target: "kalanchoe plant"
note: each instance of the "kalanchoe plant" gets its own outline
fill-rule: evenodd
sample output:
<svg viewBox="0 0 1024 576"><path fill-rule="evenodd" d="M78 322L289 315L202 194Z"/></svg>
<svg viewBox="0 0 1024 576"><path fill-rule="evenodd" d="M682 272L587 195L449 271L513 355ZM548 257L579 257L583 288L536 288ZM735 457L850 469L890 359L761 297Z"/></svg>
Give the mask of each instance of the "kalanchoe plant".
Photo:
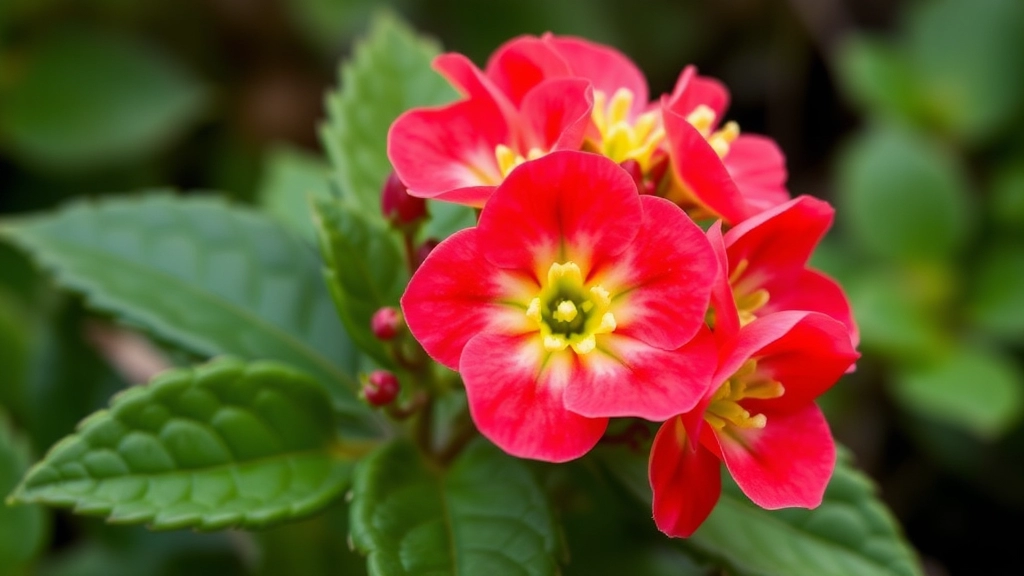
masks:
<svg viewBox="0 0 1024 576"><path fill-rule="evenodd" d="M853 366L859 336L841 287L806 263L833 218L827 203L804 196L789 201L781 152L768 138L740 135L735 124L721 122L729 97L722 84L685 69L673 93L651 101L642 72L618 51L580 38L519 37L500 47L482 71L460 54L444 54L391 18L381 18L342 70L343 90L330 96L323 140L336 173L312 199L312 225L296 232L276 223L277 206L308 202L303 190L277 189L263 212L204 198L165 194L90 202L0 225L2 236L31 254L67 288L83 293L90 304L170 346L215 359L198 367L179 367L120 394L46 454L9 497L12 504L39 502L157 529L257 529L347 505L348 529L332 535L331 547L349 541L372 574L579 574L580 555L618 558L632 551L605 545L565 550L584 516L591 536L614 533L620 512L650 528L637 537L671 551L681 574L912 576L922 571L869 481L838 451L815 399ZM320 254L303 240L314 226ZM697 219L716 219L706 232ZM736 481L720 476L721 462Z"/></svg>

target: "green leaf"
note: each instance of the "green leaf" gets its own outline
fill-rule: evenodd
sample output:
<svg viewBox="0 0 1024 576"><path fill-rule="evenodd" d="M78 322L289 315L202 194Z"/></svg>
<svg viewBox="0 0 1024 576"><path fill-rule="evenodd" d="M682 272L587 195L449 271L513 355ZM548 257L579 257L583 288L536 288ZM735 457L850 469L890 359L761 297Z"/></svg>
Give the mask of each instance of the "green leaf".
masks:
<svg viewBox="0 0 1024 576"><path fill-rule="evenodd" d="M854 36L842 45L838 54L838 71L844 90L853 101L872 112L878 112L910 120L918 119L921 114L918 87L912 69L906 61L905 55L894 47L879 39L863 36Z"/></svg>
<svg viewBox="0 0 1024 576"><path fill-rule="evenodd" d="M950 350L934 362L919 366L904 367L896 373L893 390L896 397L906 409L959 426L982 438L991 438L1001 434L1020 421L1024 410L1024 375L1013 362L992 350L978 347L962 346Z"/></svg>
<svg viewBox="0 0 1024 576"><path fill-rule="evenodd" d="M380 217L380 190L391 170L386 151L386 136L391 123L401 113L413 107L437 105L454 100L456 93L429 65L440 49L435 42L419 37L393 16L382 15L375 19L368 37L356 45L351 60L343 64L340 75L341 88L327 97L328 123L321 129L321 138L336 172L337 181L347 201L360 208L365 215Z"/></svg>
<svg viewBox="0 0 1024 576"><path fill-rule="evenodd" d="M718 504L710 516L692 537L680 542L724 563L739 575L760 576L922 576L923 572L914 552L905 541L892 514L877 497L876 488L868 477L854 468L846 451L841 449L836 469L826 490L823 503L814 510L793 508L774 511L763 510L749 501L725 472L723 479L723 491ZM651 489L647 480L647 455L621 449L603 449L599 454L607 469L647 506L651 506Z"/></svg>
<svg viewBox="0 0 1024 576"><path fill-rule="evenodd" d="M935 309L936 302L924 302L920 295L936 288L939 283L931 281L929 276L919 277L906 270L896 271L884 270L863 270L852 278L845 287L860 330L862 346L876 354L899 359L916 359L932 357L941 351L945 336Z"/></svg>
<svg viewBox="0 0 1024 576"><path fill-rule="evenodd" d="M385 306L397 306L408 279L405 269L405 259L393 236L386 230L347 205L325 199L314 204L315 220L324 262L324 275L342 321L355 342L383 366L390 366L394 363L382 343L371 333L371 319L376 310Z"/></svg>
<svg viewBox="0 0 1024 576"><path fill-rule="evenodd" d="M421 235L422 239L430 239L442 240L456 232L477 225L477 214L475 210L468 206L439 201L427 200L429 218L423 228Z"/></svg>
<svg viewBox="0 0 1024 576"><path fill-rule="evenodd" d="M104 164L124 163L144 157L162 149L201 116L207 100L206 91L190 73L148 45L94 31L66 29L47 38L28 59L4 97L4 105L0 107L0 132L13 151L27 161L50 167L74 169L92 169Z"/></svg>
<svg viewBox="0 0 1024 576"><path fill-rule="evenodd" d="M924 106L941 126L972 143L984 141L1010 128L1012 119L1022 110L1021 104L1024 99L1024 76L1020 72L1024 67L1024 5L1016 0L934 0L913 5L908 12L907 43L909 63L920 83L920 90L927 100Z"/></svg>
<svg viewBox="0 0 1024 576"><path fill-rule="evenodd" d="M358 354L335 315L329 294L324 287L315 250L258 213L227 205L217 198L184 198L160 194L131 199L116 199L74 204L56 213L11 223L0 232L31 252L39 262L54 271L60 284L83 292L92 305L114 313L161 338L205 355L230 354L253 360L266 359L279 360L305 370L332 388L337 400L351 409L362 409L352 392L357 388L352 375L358 370Z"/></svg>
<svg viewBox="0 0 1024 576"><path fill-rule="evenodd" d="M315 381L283 365L266 362L247 364L235 359L223 359L192 369L171 370L155 378L149 385L131 388L113 398L109 410L98 411L83 421L75 433L55 445L38 465L32 468L11 498L16 501L72 507L79 513L104 516L113 523L148 523L157 530L190 527L209 530L232 526L259 527L309 514L327 505L347 485L352 466L334 437L335 420L325 393Z"/></svg>
<svg viewBox="0 0 1024 576"><path fill-rule="evenodd" d="M8 507L0 503L0 576L12 576L19 573L41 550L48 533L46 517L40 506ZM0 495L8 494L14 487L29 466L29 453L27 443L15 434L2 409L0 409Z"/></svg>
<svg viewBox="0 0 1024 576"><path fill-rule="evenodd" d="M185 531L169 532L148 532L136 526L107 526L97 542L94 534L89 534L90 538L78 540L78 544L46 558L37 569L36 576L179 576L241 576L251 574L242 561L242 549L248 544L243 533L199 534Z"/></svg>
<svg viewBox="0 0 1024 576"><path fill-rule="evenodd" d="M325 199L333 197L330 187L330 167L319 158L298 148L286 145L279 145L272 148L265 157L263 173L257 194L260 204L265 211L312 243L316 240L310 208L310 199Z"/></svg>
<svg viewBox="0 0 1024 576"><path fill-rule="evenodd" d="M1007 240L987 248L980 256L977 268L971 276L973 284L968 313L973 322L985 330L999 337L1015 341L1024 341L1024 244ZM1020 191L1024 197L1024 187Z"/></svg>
<svg viewBox="0 0 1024 576"><path fill-rule="evenodd" d="M846 150L840 161L839 178L839 215L847 229L862 246L872 253L901 261L938 260L949 258L961 250L969 237L974 221L966 177L958 159L922 136L892 127L877 127L857 137Z"/></svg>
<svg viewBox="0 0 1024 576"><path fill-rule="evenodd" d="M555 559L556 531L548 505L536 481L524 464L483 441L478 441L469 446L447 471L425 462L410 444L395 443L382 448L361 463L355 474L351 518L352 537L358 550L368 554L369 574L377 576L417 575L496 574L554 575L558 572Z"/></svg>
<svg viewBox="0 0 1024 576"><path fill-rule="evenodd" d="M1019 161L1001 167L997 170L992 182L988 207L991 217L997 222L1004 225L1010 230L1021 230L1024 225L1024 160L1024 155L1019 152L1014 156Z"/></svg>

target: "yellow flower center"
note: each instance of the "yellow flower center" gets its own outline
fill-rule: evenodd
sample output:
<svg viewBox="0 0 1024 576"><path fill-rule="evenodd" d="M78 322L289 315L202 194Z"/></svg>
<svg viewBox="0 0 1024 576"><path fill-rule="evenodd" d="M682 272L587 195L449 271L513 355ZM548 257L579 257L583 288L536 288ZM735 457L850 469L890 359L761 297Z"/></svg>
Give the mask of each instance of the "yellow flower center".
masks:
<svg viewBox="0 0 1024 576"><path fill-rule="evenodd" d="M784 387L778 382L757 375L755 360L748 360L728 379L720 386L714 395L704 415L705 421L717 430L722 431L728 425L743 429L764 428L767 422L766 416L762 414L753 415L738 403L745 399L771 399L781 397L784 393Z"/></svg>
<svg viewBox="0 0 1024 576"><path fill-rule="evenodd" d="M524 157L511 148L503 144L499 144L496 148L495 155L502 178L506 178L512 170L523 163L528 160L533 160L542 156L546 153L538 148L530 148L526 157Z"/></svg>
<svg viewBox="0 0 1024 576"><path fill-rule="evenodd" d="M592 118L602 138L597 151L618 163L631 159L637 161L645 174L650 167L652 156L664 139L665 133L659 111L650 111L639 115L634 121L630 123L629 114L635 96L629 89L619 88L609 100L604 92L595 89Z"/></svg>
<svg viewBox="0 0 1024 576"><path fill-rule="evenodd" d="M704 137L721 159L729 153L731 145L740 134L739 126L736 122L730 121L717 131L710 131L716 119L716 113L708 106L700 104L687 117L687 121Z"/></svg>
<svg viewBox="0 0 1024 576"><path fill-rule="evenodd" d="M530 301L526 313L527 317L537 323L546 351L557 352L571 346L577 354L586 354L597 348L596 335L610 333L617 327L614 315L609 311L611 300L609 292L598 285L586 287L580 269L573 261L562 263L553 263L548 272L548 276L538 295Z"/></svg>
<svg viewBox="0 0 1024 576"><path fill-rule="evenodd" d="M757 318L756 312L769 302L769 292L763 288L758 288L749 292L739 281L750 263L744 259L737 263L729 278L730 284L739 315L740 326L745 326Z"/></svg>

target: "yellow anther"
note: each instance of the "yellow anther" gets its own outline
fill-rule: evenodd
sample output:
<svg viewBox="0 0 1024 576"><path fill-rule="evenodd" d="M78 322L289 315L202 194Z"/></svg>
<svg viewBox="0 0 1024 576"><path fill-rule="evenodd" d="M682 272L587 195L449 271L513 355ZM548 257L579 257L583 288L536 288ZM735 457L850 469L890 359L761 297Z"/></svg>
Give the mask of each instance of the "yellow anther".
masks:
<svg viewBox="0 0 1024 576"><path fill-rule="evenodd" d="M596 90L594 94L594 106L592 116L595 126L600 135L600 141L593 143L596 151L619 163L632 159L639 163L642 171L646 172L650 166L652 156L662 143L665 137L664 129L661 125L660 111L650 111L639 115L635 118L630 118L635 96L631 91L625 88L620 88L615 92L610 101L605 93Z"/></svg>
<svg viewBox="0 0 1024 576"><path fill-rule="evenodd" d="M517 153L511 148L503 144L499 144L495 149L495 155L502 178L506 177L512 170L528 160L533 160L543 156L545 154L544 150L534 147L530 148L525 158Z"/></svg>
<svg viewBox="0 0 1024 576"><path fill-rule="evenodd" d="M715 112L709 107L701 103L687 116L686 120L700 133L707 138L710 134L711 128L715 122L716 116Z"/></svg>
<svg viewBox="0 0 1024 576"><path fill-rule="evenodd" d="M568 346L568 341L564 337L556 335L548 335L544 337L544 346L546 350L553 352L564 350Z"/></svg>
<svg viewBox="0 0 1024 576"><path fill-rule="evenodd" d="M576 342L575 341L572 345L573 350L579 354L586 354L592 351L596 348L596 340L595 335L591 334Z"/></svg>
<svg viewBox="0 0 1024 576"><path fill-rule="evenodd" d="M557 306L553 314L553 318L559 321L568 323L575 319L579 313L576 306L571 300L562 300Z"/></svg>
<svg viewBox="0 0 1024 576"><path fill-rule="evenodd" d="M611 101L608 106L608 115L611 124L623 123L627 121L629 113L633 103L634 96L632 92L625 88L619 88L613 96Z"/></svg>
<svg viewBox="0 0 1024 576"><path fill-rule="evenodd" d="M563 264L553 263L549 269L548 276L548 284L554 284L561 281L576 285L582 285L583 281L581 269L573 262L570 261Z"/></svg>
<svg viewBox="0 0 1024 576"><path fill-rule="evenodd" d="M584 283L584 277L578 265L569 261L562 263L552 263L548 270L547 279L536 298L531 299L525 312L527 317L536 323L544 348L551 353L561 351L571 346L576 354L588 354L598 347L596 335L612 333L617 327L614 315L609 309L612 300L609 292L599 285L587 287Z"/></svg>
<svg viewBox="0 0 1024 576"><path fill-rule="evenodd" d="M601 317L601 322L594 332L599 334L604 333L611 333L617 328L617 324L613 314L611 312L607 312Z"/></svg>
<svg viewBox="0 0 1024 576"><path fill-rule="evenodd" d="M526 315L529 319L534 321L540 323L542 319L541 317L540 302L539 298L533 298L530 302L526 311Z"/></svg>
<svg viewBox="0 0 1024 576"><path fill-rule="evenodd" d="M705 421L720 431L728 425L743 429L755 429L764 428L767 423L767 417L763 414L753 415L738 403L746 399L758 399L765 400L781 397L785 391L783 386L778 382L757 376L756 361L748 360L727 380L719 388L713 396L705 415Z"/></svg>
<svg viewBox="0 0 1024 576"><path fill-rule="evenodd" d="M720 158L725 157L729 152L732 144L739 135L739 128L737 122L728 122L724 127L707 138L708 142Z"/></svg>

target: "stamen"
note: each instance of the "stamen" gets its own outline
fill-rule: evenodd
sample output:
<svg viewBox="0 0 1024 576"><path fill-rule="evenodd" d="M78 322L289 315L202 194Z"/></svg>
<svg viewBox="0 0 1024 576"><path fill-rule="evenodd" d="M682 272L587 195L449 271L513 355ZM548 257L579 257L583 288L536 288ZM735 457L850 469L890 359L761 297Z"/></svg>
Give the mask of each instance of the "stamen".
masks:
<svg viewBox="0 0 1024 576"><path fill-rule="evenodd" d="M542 286L538 296L530 300L525 312L527 317L535 322L544 348L551 353L561 351L571 346L575 353L582 355L594 351L598 344L596 335L612 333L617 327L614 315L609 309L612 300L609 292L600 285L585 287L582 272L576 263L569 261L562 263L552 263L548 270L547 280Z"/></svg>
<svg viewBox="0 0 1024 576"><path fill-rule="evenodd" d="M563 322L568 323L575 319L578 314L577 306L571 301L567 300L563 300L558 304L556 309L553 314L553 319Z"/></svg>
<svg viewBox="0 0 1024 576"><path fill-rule="evenodd" d="M716 429L721 430L730 425L742 429L760 429L767 425L767 417L763 414L752 414L738 402L747 399L767 400L780 397L785 393L784 387L780 383L757 375L756 360L748 360L727 380L719 388L713 396L704 417L706 422Z"/></svg>
<svg viewBox="0 0 1024 576"><path fill-rule="evenodd" d="M687 116L686 120L700 133L707 138L710 133L711 128L716 118L715 112L709 107L701 103Z"/></svg>

